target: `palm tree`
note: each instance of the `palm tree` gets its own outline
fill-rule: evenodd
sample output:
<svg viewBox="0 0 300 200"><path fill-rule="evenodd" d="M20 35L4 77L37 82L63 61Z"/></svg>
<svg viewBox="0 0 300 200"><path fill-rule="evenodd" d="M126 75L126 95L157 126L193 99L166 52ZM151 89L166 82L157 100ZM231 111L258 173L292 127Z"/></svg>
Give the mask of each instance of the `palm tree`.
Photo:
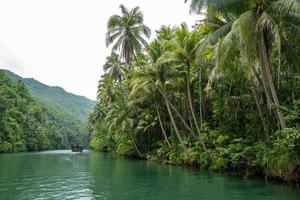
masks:
<svg viewBox="0 0 300 200"><path fill-rule="evenodd" d="M175 28L171 28L170 26L163 26L158 30L156 32L156 36L157 40L164 41L170 41L174 39L175 35Z"/></svg>
<svg viewBox="0 0 300 200"><path fill-rule="evenodd" d="M123 95L121 96L123 97L119 96L118 101L115 102L108 107L109 112L108 112L106 117L105 119L108 124L109 128L109 132L113 132L115 130L119 130L128 135L130 138L136 151L140 158L144 157L142 153L140 151L134 137L133 133L135 132L134 129L134 124L136 120L134 116L134 107L128 105L128 98L127 100L128 95ZM125 91L121 91L122 94Z"/></svg>
<svg viewBox="0 0 300 200"><path fill-rule="evenodd" d="M150 64L144 71L145 75L149 77L150 80L151 78L151 82L155 82L156 87L159 91L160 93L163 97L172 125L175 131L177 137L182 147L185 148L185 146L177 125L174 118L171 108L170 101L168 98L167 92L166 91L168 87L173 87L171 86L177 83L176 77L178 77L178 70L169 66L165 64L157 64L158 59L162 56L165 51L167 47L166 41L160 41L156 40L150 44L148 49L148 53L150 60Z"/></svg>
<svg viewBox="0 0 300 200"><path fill-rule="evenodd" d="M114 86L111 78L106 74L104 74L99 81L97 89L97 98L101 103L106 104L113 101L114 99Z"/></svg>
<svg viewBox="0 0 300 200"><path fill-rule="evenodd" d="M161 105L159 92L157 90L149 80L148 82L146 76L150 74L139 73L135 73L135 75L132 80L131 86L132 90L129 96L130 100L131 100L131 104L146 103L146 102L151 105L153 105L154 104L156 109L156 113L160 126L164 139L169 148L171 148L171 144L168 138L161 115L161 109L159 109L159 107L160 103Z"/></svg>
<svg viewBox="0 0 300 200"><path fill-rule="evenodd" d="M124 74L123 76L124 67L124 63L121 62L119 58L119 55L113 52L112 53L112 54L106 58L106 62L103 66L104 71L105 71L112 80L120 82L122 81Z"/></svg>
<svg viewBox="0 0 300 200"><path fill-rule="evenodd" d="M276 89L272 77L272 71L270 61L270 54L276 50L280 52L281 48L281 40L285 40L283 32L290 31L288 26L295 30L298 26L295 21L286 20L290 18L294 18L299 15L299 4L294 0L288 0L284 1L280 0L259 0L243 1L239 0L221 1L197 0L192 0L191 5L191 11L199 13L205 9L208 13L207 18L203 21L211 30L207 37L199 43L199 52L203 53L208 45L215 45L216 49L216 67L222 66L232 57L233 49L237 47L240 51L242 56L246 57L250 69L255 70L254 66L258 61L260 64L261 79L262 86L270 109L274 103L273 110L280 126L282 129L286 127L284 118L279 110L279 101ZM217 16L217 12L222 13L221 18Z"/></svg>
<svg viewBox="0 0 300 200"><path fill-rule="evenodd" d="M106 36L106 45L109 46L113 44L113 50L118 50L121 52L121 56L128 65L132 59L132 57L136 57L137 54L141 52L143 46L147 46L147 41L146 43L145 37L150 38L151 33L150 28L145 25L143 15L138 6L129 11L124 5L120 5L121 13L123 15L115 15L111 16L108 22L107 27L108 30Z"/></svg>
<svg viewBox="0 0 300 200"><path fill-rule="evenodd" d="M92 113L90 114L89 118L89 122L93 125L95 125L97 121L98 122L104 119L106 115L106 110L104 104L102 104L99 102L98 101L94 108Z"/></svg>
<svg viewBox="0 0 300 200"><path fill-rule="evenodd" d="M198 65L196 61L196 48L199 41L199 37L197 32L189 32L188 28L186 24L183 24L176 30L174 40L170 44L170 49L163 54L157 61L159 64L168 63L173 64L177 68L182 71L182 74L184 74L185 80L186 94L187 104L192 116L193 122L199 135L202 146L206 151L206 147L203 141L196 117L193 102L191 89L191 85L192 75L197 73L195 71Z"/></svg>

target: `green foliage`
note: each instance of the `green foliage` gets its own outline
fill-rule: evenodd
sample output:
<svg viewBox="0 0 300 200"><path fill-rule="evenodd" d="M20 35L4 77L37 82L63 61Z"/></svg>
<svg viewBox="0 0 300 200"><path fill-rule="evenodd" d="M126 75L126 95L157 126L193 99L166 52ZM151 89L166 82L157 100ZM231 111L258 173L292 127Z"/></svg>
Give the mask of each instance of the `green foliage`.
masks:
<svg viewBox="0 0 300 200"><path fill-rule="evenodd" d="M104 152L108 151L112 151L114 146L113 139L109 133L108 135L108 131L104 125L100 123L97 123L96 128L95 128L93 133L92 134L92 138L90 142L90 146L94 149L98 151L102 151Z"/></svg>
<svg viewBox="0 0 300 200"><path fill-rule="evenodd" d="M293 128L289 128L282 131L277 131L272 137L271 145L270 146L265 153L263 161L265 168L267 176L275 178L280 178L286 181L291 182L296 182L299 180L300 174L299 170L300 164L300 130Z"/></svg>
<svg viewBox="0 0 300 200"><path fill-rule="evenodd" d="M3 153L12 152L13 150L13 145L10 143L5 141L1 141L0 146L0 152Z"/></svg>
<svg viewBox="0 0 300 200"><path fill-rule="evenodd" d="M282 106L281 109L285 114L285 118L288 124L293 127L294 126L299 126L300 124L300 100L296 100L288 107Z"/></svg>

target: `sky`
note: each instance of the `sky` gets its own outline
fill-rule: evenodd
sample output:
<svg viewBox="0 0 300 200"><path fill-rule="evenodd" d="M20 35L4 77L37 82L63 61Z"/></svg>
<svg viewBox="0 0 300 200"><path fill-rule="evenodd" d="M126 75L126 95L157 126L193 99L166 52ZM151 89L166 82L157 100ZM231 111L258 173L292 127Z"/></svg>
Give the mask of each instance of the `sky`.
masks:
<svg viewBox="0 0 300 200"><path fill-rule="evenodd" d="M0 0L0 69L8 69L24 77L34 78L48 85L63 87L66 91L85 96L91 99L95 100L98 80L103 73L102 66L105 62L105 58L110 54L110 50L106 48L105 43L106 23L111 15L120 13L118 5L123 4L130 9L138 5L144 13L144 23L150 27L153 33L163 25L178 25L185 21L191 27L200 16L189 15L188 4L184 4L184 0Z"/></svg>

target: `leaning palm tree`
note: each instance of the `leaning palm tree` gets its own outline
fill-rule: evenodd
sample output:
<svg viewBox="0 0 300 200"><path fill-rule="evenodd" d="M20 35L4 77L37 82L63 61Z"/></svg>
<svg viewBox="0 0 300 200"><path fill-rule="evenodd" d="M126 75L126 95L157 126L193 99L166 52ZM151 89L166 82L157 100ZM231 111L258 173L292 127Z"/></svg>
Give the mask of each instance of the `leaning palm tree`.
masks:
<svg viewBox="0 0 300 200"><path fill-rule="evenodd" d="M196 71L194 70L198 67L198 63L196 61L196 46L199 41L199 37L197 32L189 32L187 25L183 23L180 27L176 30L174 39L169 44L170 49L163 54L157 61L158 64L170 64L177 67L180 72L185 75L183 77L185 81L186 93L187 104L190 112L192 116L193 122L195 126L201 142L203 148L206 150L206 147L204 143L196 117L193 103L191 87L192 83L192 78L193 74L196 74L198 70Z"/></svg>
<svg viewBox="0 0 300 200"><path fill-rule="evenodd" d="M170 103L171 105L169 98L168 100L167 87L171 87L177 84L178 80L178 70L167 65L157 65L157 62L161 55L163 54L167 47L165 47L169 44L165 41L154 40L149 46L148 51L148 55L150 60L150 64L144 72L146 76L155 82L156 87L159 91L163 98L173 127L175 131L177 137L182 147L185 148L184 142L180 133L172 112Z"/></svg>
<svg viewBox="0 0 300 200"><path fill-rule="evenodd" d="M135 74L134 81L132 82L133 90L131 96L136 96L135 92L146 90L151 90L146 93L152 93L153 96L156 92L163 97L169 116L177 138L181 146L185 149L185 144L179 131L172 112L171 103L167 96L166 87L172 85L172 83L176 82L177 72L174 68L167 67L166 65L162 66L156 65L157 59L161 56L165 49L167 44L163 41L154 40L149 46L147 50L148 60L149 58L149 63L143 67L141 66ZM155 100L153 99L154 103L159 104L159 102L156 102L157 98ZM175 106L172 107L175 109Z"/></svg>
<svg viewBox="0 0 300 200"><path fill-rule="evenodd" d="M129 96L130 101L131 100L130 104L146 103L150 104L155 105L157 118L158 119L161 130L163 136L165 141L169 148L171 148L171 144L168 138L164 124L161 116L165 113L161 113L162 111L158 108L162 108L160 95L156 88L151 82L147 80L149 75L154 75L154 73L148 74L137 72L136 71L135 75L132 80L131 85L131 92Z"/></svg>
<svg viewBox="0 0 300 200"><path fill-rule="evenodd" d="M138 6L129 11L124 5L120 5L121 13L123 15L115 15L111 16L108 22L107 27L108 30L106 36L106 45L108 46L113 45L112 49L115 50L120 51L120 54L127 64L131 61L134 56L135 58L137 54L141 52L142 48L147 45L145 38L150 38L151 33L150 28L145 25L143 15Z"/></svg>

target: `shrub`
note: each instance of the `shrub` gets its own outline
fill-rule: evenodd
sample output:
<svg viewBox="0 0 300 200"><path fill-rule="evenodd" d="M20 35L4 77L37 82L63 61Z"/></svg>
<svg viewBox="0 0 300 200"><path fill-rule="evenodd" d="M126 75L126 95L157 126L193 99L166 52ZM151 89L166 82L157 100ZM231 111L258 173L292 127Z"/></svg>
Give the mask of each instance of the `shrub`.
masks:
<svg viewBox="0 0 300 200"><path fill-rule="evenodd" d="M277 178L282 179L288 182L299 182L300 178L300 131L299 129L292 128L288 128L281 131L277 131L271 139L271 145L269 149L266 153L264 161L265 171L266 176L273 178Z"/></svg>

